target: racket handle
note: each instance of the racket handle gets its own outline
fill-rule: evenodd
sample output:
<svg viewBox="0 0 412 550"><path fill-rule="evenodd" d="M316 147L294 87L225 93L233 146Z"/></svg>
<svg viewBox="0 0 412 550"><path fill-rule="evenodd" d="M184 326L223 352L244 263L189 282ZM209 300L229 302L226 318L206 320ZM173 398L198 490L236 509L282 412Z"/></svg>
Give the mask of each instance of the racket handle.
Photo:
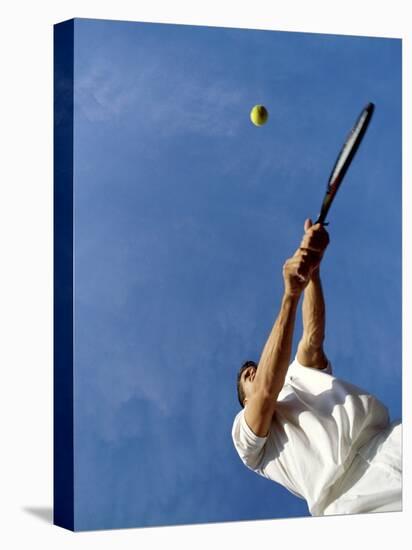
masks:
<svg viewBox="0 0 412 550"><path fill-rule="evenodd" d="M319 223L325 226L329 225L329 222L326 222L324 221L326 216L321 214L320 214L316 221L315 220L314 225Z"/></svg>

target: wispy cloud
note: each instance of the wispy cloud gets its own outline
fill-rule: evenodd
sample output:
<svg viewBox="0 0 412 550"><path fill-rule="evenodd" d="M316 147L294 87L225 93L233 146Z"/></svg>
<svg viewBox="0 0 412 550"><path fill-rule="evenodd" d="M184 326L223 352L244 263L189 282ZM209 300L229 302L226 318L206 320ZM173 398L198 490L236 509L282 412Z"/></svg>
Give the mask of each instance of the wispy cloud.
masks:
<svg viewBox="0 0 412 550"><path fill-rule="evenodd" d="M75 80L75 105L79 112L91 122L101 122L117 120L132 116L136 123L142 128L150 128L164 136L171 136L181 133L193 133L209 136L231 136L236 134L240 123L237 114L245 94L235 86L234 82L227 80L211 80L204 76L194 76L190 71L162 68L143 60L142 65L136 64L138 69L126 78L123 71L110 63L99 62L89 68L80 70Z"/></svg>

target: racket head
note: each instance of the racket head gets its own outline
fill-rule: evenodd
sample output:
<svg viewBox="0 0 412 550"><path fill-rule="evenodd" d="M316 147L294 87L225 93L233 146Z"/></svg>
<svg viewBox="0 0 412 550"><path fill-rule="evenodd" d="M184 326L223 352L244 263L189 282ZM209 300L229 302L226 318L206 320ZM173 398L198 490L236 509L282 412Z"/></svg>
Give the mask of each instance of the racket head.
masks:
<svg viewBox="0 0 412 550"><path fill-rule="evenodd" d="M329 178L325 195L322 204L320 213L316 223L321 223L325 225L325 219L335 196L346 173L357 151L370 122L375 106L370 101L362 111L346 139L334 165Z"/></svg>

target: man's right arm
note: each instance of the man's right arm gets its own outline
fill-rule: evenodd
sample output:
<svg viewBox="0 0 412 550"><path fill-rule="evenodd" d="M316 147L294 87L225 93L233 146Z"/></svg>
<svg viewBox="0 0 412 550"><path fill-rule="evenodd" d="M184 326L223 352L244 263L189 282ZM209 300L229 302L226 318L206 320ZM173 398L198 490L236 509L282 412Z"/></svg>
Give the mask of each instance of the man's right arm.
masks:
<svg viewBox="0 0 412 550"><path fill-rule="evenodd" d="M298 249L293 257L286 261L283 270L285 288L279 313L271 332L262 352L254 380L255 390L252 396L248 399L245 409L245 420L254 434L260 437L264 437L268 434L278 395L283 387L290 359L296 312L300 296L309 280L311 267L310 256L307 252Z"/></svg>

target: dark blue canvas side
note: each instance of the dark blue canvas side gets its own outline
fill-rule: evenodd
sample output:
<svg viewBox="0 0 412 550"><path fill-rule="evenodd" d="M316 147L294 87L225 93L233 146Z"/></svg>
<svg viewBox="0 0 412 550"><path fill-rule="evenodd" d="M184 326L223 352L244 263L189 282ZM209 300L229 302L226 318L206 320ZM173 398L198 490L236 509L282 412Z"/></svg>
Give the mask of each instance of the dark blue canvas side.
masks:
<svg viewBox="0 0 412 550"><path fill-rule="evenodd" d="M70 20L54 26L54 490L54 524L74 531L74 497L73 400L73 69L74 21Z"/></svg>

